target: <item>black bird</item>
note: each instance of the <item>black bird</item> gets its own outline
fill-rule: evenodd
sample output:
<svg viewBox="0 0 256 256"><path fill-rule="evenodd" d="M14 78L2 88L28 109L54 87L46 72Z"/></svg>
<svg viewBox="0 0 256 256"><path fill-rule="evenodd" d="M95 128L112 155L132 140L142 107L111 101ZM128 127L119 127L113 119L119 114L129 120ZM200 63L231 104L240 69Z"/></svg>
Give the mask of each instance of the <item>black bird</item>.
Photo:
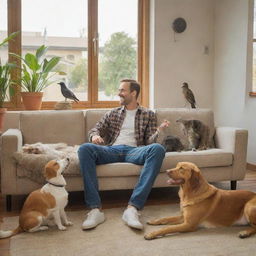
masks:
<svg viewBox="0 0 256 256"><path fill-rule="evenodd" d="M189 89L188 84L185 82L184 82L182 87L182 91L185 98L190 104L191 106L191 108L196 108L196 104L195 106L196 103L194 95L191 89Z"/></svg>
<svg viewBox="0 0 256 256"><path fill-rule="evenodd" d="M61 92L64 97L65 97L65 102L68 99L75 100L73 101L78 102L79 100L71 90L67 88L67 87L64 82L61 82L57 84L60 84L61 88Z"/></svg>

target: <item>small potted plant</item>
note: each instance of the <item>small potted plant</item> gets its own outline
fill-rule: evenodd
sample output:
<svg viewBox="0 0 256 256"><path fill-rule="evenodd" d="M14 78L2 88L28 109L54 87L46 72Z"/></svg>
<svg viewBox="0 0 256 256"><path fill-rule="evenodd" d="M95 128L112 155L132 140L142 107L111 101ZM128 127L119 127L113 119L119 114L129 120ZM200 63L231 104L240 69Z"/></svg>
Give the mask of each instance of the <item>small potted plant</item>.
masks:
<svg viewBox="0 0 256 256"><path fill-rule="evenodd" d="M13 55L21 60L22 64L21 71L21 77L19 81L18 81L21 86L22 90L21 95L24 106L26 110L40 110L41 106L43 94L43 90L50 85L57 81L55 80L50 80L57 74L62 75L66 74L63 72L54 70L59 62L61 58L56 56L51 58L48 60L45 56L48 49L44 44L37 49L35 54L27 53L24 58L18 55L14 54Z"/></svg>
<svg viewBox="0 0 256 256"><path fill-rule="evenodd" d="M1 57L0 60L0 132L2 129L3 125L3 121L5 113L7 110L8 109L4 108L4 102L8 97L8 91L10 95L14 92L13 91L11 86L13 83L13 81L11 79L11 69L15 67L15 64L9 63L10 62L2 63ZM16 36L18 32L15 32L11 34L0 43L0 48L6 44L7 44L8 41L12 39Z"/></svg>

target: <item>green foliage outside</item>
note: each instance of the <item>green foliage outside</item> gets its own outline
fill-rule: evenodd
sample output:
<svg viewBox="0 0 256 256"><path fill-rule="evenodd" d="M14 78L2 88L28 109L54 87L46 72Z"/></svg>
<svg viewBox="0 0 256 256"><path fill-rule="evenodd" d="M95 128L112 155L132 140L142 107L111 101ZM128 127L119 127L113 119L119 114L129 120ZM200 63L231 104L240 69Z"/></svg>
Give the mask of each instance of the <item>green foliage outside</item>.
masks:
<svg viewBox="0 0 256 256"><path fill-rule="evenodd" d="M69 72L68 76L69 84L69 88L76 88L78 92L78 90L84 91L86 89L87 91L88 85L88 63L87 59L83 58L79 60L75 67Z"/></svg>
<svg viewBox="0 0 256 256"><path fill-rule="evenodd" d="M131 78L136 79L136 41L132 38L128 36L125 32L119 32L112 34L110 40L106 42L103 51L102 55L100 57L99 75L100 85L100 90L104 88L106 96L112 96L116 95L121 79L127 78Z"/></svg>
<svg viewBox="0 0 256 256"><path fill-rule="evenodd" d="M104 90L106 95L112 97L117 94L118 89L120 80L126 78L131 78L136 79L136 68L137 60L136 41L132 38L128 36L125 32L118 32L113 34L112 33L110 40L105 43L104 47L100 49L99 60L99 90ZM88 88L88 66L87 59L81 59L69 73L68 77L69 83L69 87L83 90Z"/></svg>

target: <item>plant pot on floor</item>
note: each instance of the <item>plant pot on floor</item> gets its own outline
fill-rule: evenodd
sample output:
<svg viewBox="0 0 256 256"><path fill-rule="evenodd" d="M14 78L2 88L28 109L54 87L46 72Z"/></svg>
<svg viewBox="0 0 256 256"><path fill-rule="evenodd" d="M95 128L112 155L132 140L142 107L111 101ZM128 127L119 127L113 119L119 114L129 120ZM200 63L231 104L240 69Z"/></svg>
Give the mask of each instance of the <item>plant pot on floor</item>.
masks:
<svg viewBox="0 0 256 256"><path fill-rule="evenodd" d="M4 120L4 117L7 110L7 108L0 108L0 132L2 132Z"/></svg>
<svg viewBox="0 0 256 256"><path fill-rule="evenodd" d="M44 92L21 92L22 101L24 106L24 109L27 110L40 110L41 108L43 93Z"/></svg>

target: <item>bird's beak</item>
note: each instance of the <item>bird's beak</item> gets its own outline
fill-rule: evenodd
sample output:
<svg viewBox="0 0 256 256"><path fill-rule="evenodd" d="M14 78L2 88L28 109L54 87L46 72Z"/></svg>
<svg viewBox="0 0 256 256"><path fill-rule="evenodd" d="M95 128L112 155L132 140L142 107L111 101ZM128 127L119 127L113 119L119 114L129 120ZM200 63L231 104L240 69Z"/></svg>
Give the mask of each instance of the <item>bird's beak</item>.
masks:
<svg viewBox="0 0 256 256"><path fill-rule="evenodd" d="M61 83L56 83L59 84Z"/></svg>

